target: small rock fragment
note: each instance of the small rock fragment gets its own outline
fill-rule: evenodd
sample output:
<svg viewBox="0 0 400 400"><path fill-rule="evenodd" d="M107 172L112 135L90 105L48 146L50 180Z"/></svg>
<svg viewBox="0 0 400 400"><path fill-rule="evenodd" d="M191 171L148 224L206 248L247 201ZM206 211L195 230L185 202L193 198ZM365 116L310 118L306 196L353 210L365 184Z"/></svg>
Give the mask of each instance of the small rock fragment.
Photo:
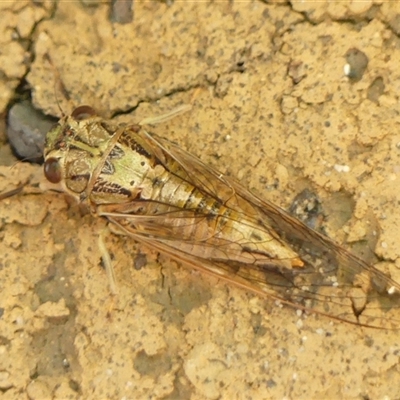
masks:
<svg viewBox="0 0 400 400"><path fill-rule="evenodd" d="M11 145L18 157L34 162L40 161L43 155L43 151L45 139L45 136L57 119L47 117L32 107L31 103L28 101L23 101L12 106L9 112L7 130L7 136Z"/></svg>
<svg viewBox="0 0 400 400"><path fill-rule="evenodd" d="M369 60L367 56L363 52L356 48L351 48L346 52L345 56L347 63L344 68L345 75L349 77L352 81L356 82L362 79L368 65Z"/></svg>
<svg viewBox="0 0 400 400"><path fill-rule="evenodd" d="M111 22L114 22L122 24L127 24L133 21L133 0L113 0L111 6L110 18Z"/></svg>

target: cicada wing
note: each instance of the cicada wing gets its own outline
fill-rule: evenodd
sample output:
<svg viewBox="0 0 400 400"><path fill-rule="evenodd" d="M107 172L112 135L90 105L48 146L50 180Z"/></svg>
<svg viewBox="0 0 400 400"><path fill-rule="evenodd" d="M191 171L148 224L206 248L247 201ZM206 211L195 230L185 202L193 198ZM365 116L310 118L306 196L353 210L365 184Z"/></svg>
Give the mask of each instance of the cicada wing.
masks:
<svg viewBox="0 0 400 400"><path fill-rule="evenodd" d="M333 292L331 287L321 287L319 292L311 292L306 288L297 287L296 283L285 277L278 271L266 271L261 269L249 268L243 265L217 260L207 259L193 255L187 248L182 248L180 239L176 237L167 237L163 224L158 225L159 218L147 219L152 229L147 230L136 230L134 225L121 225L119 220L108 216L109 221L117 226L122 233L147 246L152 249L160 252L185 265L266 298L308 312L314 313L348 323L368 327L386 329L398 329L400 325L400 320L396 319L390 314L385 312L379 304L373 303L359 315L355 312L352 299L347 295L343 295L341 287L336 287ZM139 217L139 224L143 223ZM136 219L131 216L132 222Z"/></svg>
<svg viewBox="0 0 400 400"><path fill-rule="evenodd" d="M130 215L124 217L132 222L128 229L130 235L143 242L151 242L152 246L178 260L190 265L195 268L208 271L213 274L255 292L275 298L299 308L306 308L325 315L349 322L362 321L359 323L384 328L391 324L400 326L400 321L391 316L389 311L395 312L398 296L388 296L388 289L400 294L400 285L372 266L366 263L333 241L308 227L277 206L254 195L233 179L224 176L186 151L165 139L153 136L142 130L142 139L154 150L154 154L167 170L193 185L205 195L216 199L229 208L243 215L243 219L270 232L274 231L298 253L304 262L304 267L293 270L293 274L284 274L271 264L254 267L250 265L223 261L217 258L201 258L190 253L181 243L184 239L170 228L171 221L177 218L184 219L189 224L199 223L202 219L190 210L170 210L168 215L141 216L137 218ZM221 244L211 240L203 246L216 246ZM381 293L377 293L376 287L381 288ZM122 220L118 218L113 222L118 223Z"/></svg>

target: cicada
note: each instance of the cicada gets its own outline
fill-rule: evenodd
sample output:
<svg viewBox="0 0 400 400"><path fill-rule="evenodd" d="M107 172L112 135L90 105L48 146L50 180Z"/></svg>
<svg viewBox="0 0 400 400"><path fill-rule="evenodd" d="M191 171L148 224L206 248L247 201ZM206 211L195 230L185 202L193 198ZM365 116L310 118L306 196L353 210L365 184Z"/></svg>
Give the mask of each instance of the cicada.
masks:
<svg viewBox="0 0 400 400"><path fill-rule="evenodd" d="M308 310L350 323L388 329L397 328L400 321L395 317L400 284L325 236L313 230L280 208L248 191L239 183L215 170L175 144L156 135L149 126L137 125L119 125L103 119L89 106L80 106L70 116L65 116L46 135L44 173L49 182L61 184L63 190L79 202L87 205L93 214L105 218L122 233L180 262L256 293L303 310Z"/></svg>

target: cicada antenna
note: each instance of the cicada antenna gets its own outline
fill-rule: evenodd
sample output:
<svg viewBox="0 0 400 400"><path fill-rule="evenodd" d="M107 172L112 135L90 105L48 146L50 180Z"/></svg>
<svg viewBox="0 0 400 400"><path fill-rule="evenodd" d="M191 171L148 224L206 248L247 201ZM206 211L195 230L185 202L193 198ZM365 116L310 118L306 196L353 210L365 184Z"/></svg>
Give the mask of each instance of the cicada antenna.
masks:
<svg viewBox="0 0 400 400"><path fill-rule="evenodd" d="M10 166L10 170L14 169L16 166L25 161L29 161L30 160L23 159L22 160L18 160L15 162Z"/></svg>
<svg viewBox="0 0 400 400"><path fill-rule="evenodd" d="M41 157L26 157L19 159L10 166L10 169L12 169L21 163L28 161L28 162L35 163L39 163L39 161L37 161L41 159Z"/></svg>
<svg viewBox="0 0 400 400"><path fill-rule="evenodd" d="M0 201L18 194L24 189L25 185L26 184L22 184L20 185L14 189L1 193L0 194Z"/></svg>

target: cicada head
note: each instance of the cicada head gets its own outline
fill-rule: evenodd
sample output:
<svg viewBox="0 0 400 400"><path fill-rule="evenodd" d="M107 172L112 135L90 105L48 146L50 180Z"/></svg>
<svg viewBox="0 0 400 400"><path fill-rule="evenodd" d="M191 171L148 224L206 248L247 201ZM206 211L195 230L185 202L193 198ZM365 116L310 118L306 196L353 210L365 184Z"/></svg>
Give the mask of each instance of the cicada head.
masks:
<svg viewBox="0 0 400 400"><path fill-rule="evenodd" d="M45 161L44 166L44 173L47 179L52 183L61 183L63 190L79 199L83 197L98 162L101 157L110 138L110 133L101 127L99 123L99 118L91 107L87 106L80 106L69 116L64 117L47 133L44 154Z"/></svg>

